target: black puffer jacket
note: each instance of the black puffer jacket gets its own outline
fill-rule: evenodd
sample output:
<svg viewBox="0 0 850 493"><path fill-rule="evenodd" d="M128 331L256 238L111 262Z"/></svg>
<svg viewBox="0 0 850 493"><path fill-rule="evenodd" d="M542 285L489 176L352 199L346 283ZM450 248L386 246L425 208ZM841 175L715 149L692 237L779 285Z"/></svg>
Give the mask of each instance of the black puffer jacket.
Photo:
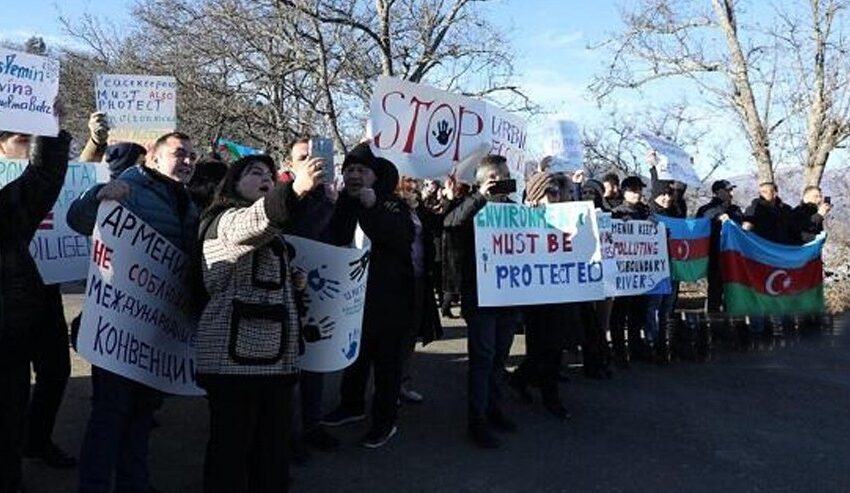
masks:
<svg viewBox="0 0 850 493"><path fill-rule="evenodd" d="M453 209L447 214L444 220L445 232L449 234L451 238L450 242L455 256L455 266L459 275L459 288L462 304L462 311L478 308L477 281L474 236L474 217L487 203L487 199L476 190L469 194Z"/></svg>
<svg viewBox="0 0 850 493"><path fill-rule="evenodd" d="M824 216L819 214L817 204L802 203L792 210L792 239L794 243L800 244L804 244L814 240L823 230Z"/></svg>
<svg viewBox="0 0 850 493"><path fill-rule="evenodd" d="M612 216L614 219L635 220L643 220L648 219L651 211L647 205L641 202L635 204L631 204L627 202L623 202L612 211Z"/></svg>
<svg viewBox="0 0 850 493"><path fill-rule="evenodd" d="M41 222L53 207L63 185L68 163L70 135L63 131L58 137L38 137L33 140L30 163L20 177L0 189L0 285L0 369L29 359L36 332L49 323L44 317L51 313L43 282L28 248Z"/></svg>

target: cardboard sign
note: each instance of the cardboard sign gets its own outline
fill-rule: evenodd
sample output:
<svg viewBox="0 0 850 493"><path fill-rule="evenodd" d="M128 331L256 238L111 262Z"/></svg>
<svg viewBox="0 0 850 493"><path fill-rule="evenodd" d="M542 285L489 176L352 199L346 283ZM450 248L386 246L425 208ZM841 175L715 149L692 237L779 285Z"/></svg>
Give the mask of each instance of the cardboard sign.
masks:
<svg viewBox="0 0 850 493"><path fill-rule="evenodd" d="M53 208L41 224L34 238L30 244L30 252L35 260L43 280L47 285L84 279L88 271L91 246L89 238L78 234L69 227L66 221L67 211L73 201L81 194L93 185L108 182L109 175L108 168L104 164L70 162L63 187ZM0 188L22 175L28 164L26 160L0 160Z"/></svg>
<svg viewBox="0 0 850 493"><path fill-rule="evenodd" d="M0 47L0 131L9 131L32 135L57 136L59 129L58 120L54 112L54 106L59 87L60 65L58 61L50 58L16 51Z"/></svg>
<svg viewBox="0 0 850 493"><path fill-rule="evenodd" d="M175 77L140 75L118 75L98 74L95 83L97 110L106 113L110 129L109 136L110 142L130 141L145 145L176 128L176 97L177 83Z"/></svg>
<svg viewBox="0 0 850 493"><path fill-rule="evenodd" d="M379 77L370 104L369 133L375 155L388 159L398 167L400 174L424 179L439 179L448 175L456 164L474 155L497 154L506 157L514 178L522 180L524 173L524 152L526 148L527 134L525 122L517 117L483 101L443 91L424 85L387 77Z"/></svg>
<svg viewBox="0 0 850 493"><path fill-rule="evenodd" d="M697 187L701 186L701 181L692 166L691 160L691 156L674 143L656 136L645 133L640 136L652 150L654 150L658 159L656 166L659 180L673 180L682 182L688 185Z"/></svg>
<svg viewBox="0 0 850 493"><path fill-rule="evenodd" d="M577 124L569 120L556 120L551 122L544 128L544 135L543 150L544 154L554 157L549 170L555 172L572 172L583 169L583 151L581 133Z"/></svg>
<svg viewBox="0 0 850 493"><path fill-rule="evenodd" d="M631 220L627 221L606 217L601 223L606 227L600 228L606 296L629 296L649 294L667 294L671 293L670 270L667 243L667 231L663 223L640 220Z"/></svg>
<svg viewBox="0 0 850 493"><path fill-rule="evenodd" d="M307 313L302 319L299 365L301 369L316 372L332 372L346 368L354 362L359 354L369 261L371 250L368 244L361 248L350 248L338 247L295 236L285 236L286 241L295 253L291 266L307 275L307 287L305 291Z"/></svg>
<svg viewBox="0 0 850 493"><path fill-rule="evenodd" d="M203 390L196 386L194 379L194 342L197 323L188 316L190 291L186 283L188 256L120 203L108 201L101 203L92 240L92 252L78 342L79 353L94 365L164 392L183 395L203 395Z"/></svg>
<svg viewBox="0 0 850 493"><path fill-rule="evenodd" d="M475 215L475 247L479 306L492 306L531 305L604 299L603 266L595 211L592 202L570 202L537 207L530 207L517 204L489 203Z"/></svg>

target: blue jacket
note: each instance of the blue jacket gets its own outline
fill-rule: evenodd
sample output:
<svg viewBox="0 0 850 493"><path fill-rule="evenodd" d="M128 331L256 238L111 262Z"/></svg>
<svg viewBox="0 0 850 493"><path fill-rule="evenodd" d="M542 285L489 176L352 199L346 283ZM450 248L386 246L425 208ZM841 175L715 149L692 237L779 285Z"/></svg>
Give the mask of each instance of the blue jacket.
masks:
<svg viewBox="0 0 850 493"><path fill-rule="evenodd" d="M137 164L123 172L117 179L128 183L130 187L130 195L122 201L123 205L186 253L190 253L197 240L199 214L184 185L164 177L155 171ZM94 230L99 202L96 197L97 193L103 185L98 184L93 186L73 202L67 213L67 221L70 227L80 234L90 236Z"/></svg>

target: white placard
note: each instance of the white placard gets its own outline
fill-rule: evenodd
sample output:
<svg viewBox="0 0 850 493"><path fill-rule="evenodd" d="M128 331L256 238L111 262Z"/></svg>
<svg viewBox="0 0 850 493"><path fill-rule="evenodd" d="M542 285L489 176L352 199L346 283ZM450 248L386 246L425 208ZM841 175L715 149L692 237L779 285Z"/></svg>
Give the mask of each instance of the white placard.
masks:
<svg viewBox="0 0 850 493"><path fill-rule="evenodd" d="M577 124L569 120L553 120L544 128L543 154L554 157L549 168L551 172L572 172L583 169L583 151L581 133Z"/></svg>
<svg viewBox="0 0 850 493"><path fill-rule="evenodd" d="M66 222L67 211L73 201L91 186L108 181L109 175L108 168L103 164L70 162L63 187L53 208L43 221L30 245L30 252L35 260L43 281L48 285L85 279L88 271L91 248L90 239L73 231ZM4 186L21 175L29 162L25 160L0 160L0 187Z"/></svg>
<svg viewBox="0 0 850 493"><path fill-rule="evenodd" d="M611 219L609 215L600 221L600 230L606 295L611 297L651 294L669 294L671 290L669 259L667 247L667 231L664 224L645 220L629 220Z"/></svg>
<svg viewBox="0 0 850 493"><path fill-rule="evenodd" d="M186 283L188 256L119 202L101 202L92 239L92 253L78 342L79 353L94 365L165 392L183 395L201 395L205 393L194 382L194 346L197 324L188 314L191 305L190 290Z"/></svg>
<svg viewBox="0 0 850 493"><path fill-rule="evenodd" d="M95 89L97 110L106 113L110 129L109 138L111 142L130 141L145 145L176 128L176 101L177 83L175 78L168 76L98 74L95 81Z"/></svg>
<svg viewBox="0 0 850 493"><path fill-rule="evenodd" d="M691 156L674 143L659 137L645 133L640 136L654 152L655 151L657 158L656 168L658 173L658 179L663 180L673 180L682 182L688 185L697 187L701 186L701 181L693 168L691 161Z"/></svg>
<svg viewBox="0 0 850 493"><path fill-rule="evenodd" d="M9 131L33 135L56 136L59 130L57 117L54 113L54 104L58 94L60 71L59 61L47 57L30 54L0 47L0 131Z"/></svg>
<svg viewBox="0 0 850 493"><path fill-rule="evenodd" d="M361 248L338 247L295 236L284 236L294 253L291 266L307 275L307 286L305 290L307 313L302 319L302 326L298 366L304 370L316 372L331 372L343 369L351 365L359 356L369 259L371 249L368 242Z"/></svg>
<svg viewBox="0 0 850 493"><path fill-rule="evenodd" d="M484 101L439 90L429 86L381 76L378 80L370 102L369 133L375 155L386 158L395 164L402 175L428 179L440 179L446 177L455 165L471 156L490 154L498 154L506 157L513 176L521 188L524 175L524 155L527 139L526 124L522 119Z"/></svg>
<svg viewBox="0 0 850 493"><path fill-rule="evenodd" d="M479 306L530 305L604 299L603 269L596 215L592 202L570 202L537 207L530 207L517 204L489 203L475 215L475 247Z"/></svg>

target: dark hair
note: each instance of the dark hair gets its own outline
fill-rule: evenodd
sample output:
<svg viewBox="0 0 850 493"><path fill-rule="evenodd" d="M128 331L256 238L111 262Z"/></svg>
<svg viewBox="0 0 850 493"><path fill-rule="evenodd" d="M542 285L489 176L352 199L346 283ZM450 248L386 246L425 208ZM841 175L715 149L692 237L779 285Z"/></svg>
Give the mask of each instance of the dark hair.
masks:
<svg viewBox="0 0 850 493"><path fill-rule="evenodd" d="M163 135L156 139L153 148L154 153L167 142L168 139L172 138L176 138L180 140L193 141L187 134L178 131L174 131Z"/></svg>
<svg viewBox="0 0 850 493"><path fill-rule="evenodd" d="M605 174L602 178L602 183L608 183L614 186L620 186L620 179L618 175L613 172Z"/></svg>
<svg viewBox="0 0 850 493"><path fill-rule="evenodd" d="M482 182L479 179L479 175L481 171L487 168L493 168L505 166L507 165L507 159L503 156L492 154L488 154L481 158L481 159L476 167L475 174L475 178L477 182Z"/></svg>
<svg viewBox="0 0 850 493"><path fill-rule="evenodd" d="M303 144L309 144L311 137L306 135L301 135L293 139L289 145L289 150L290 150L296 146L294 145Z"/></svg>
<svg viewBox="0 0 850 493"><path fill-rule="evenodd" d="M187 186L189 192L193 201L200 211L206 209L212 201L217 188L219 184L227 173L228 167L226 163L219 159L204 158L196 164L195 171Z"/></svg>
<svg viewBox="0 0 850 493"><path fill-rule="evenodd" d="M264 155L251 155L243 157L232 163L219 184L213 197L209 205L203 214L203 219L216 216L225 210L237 207L245 207L249 206L253 203L246 199L239 194L236 189L238 183L246 169L251 165L258 162L266 166L274 176L276 172L275 164L271 157Z"/></svg>

